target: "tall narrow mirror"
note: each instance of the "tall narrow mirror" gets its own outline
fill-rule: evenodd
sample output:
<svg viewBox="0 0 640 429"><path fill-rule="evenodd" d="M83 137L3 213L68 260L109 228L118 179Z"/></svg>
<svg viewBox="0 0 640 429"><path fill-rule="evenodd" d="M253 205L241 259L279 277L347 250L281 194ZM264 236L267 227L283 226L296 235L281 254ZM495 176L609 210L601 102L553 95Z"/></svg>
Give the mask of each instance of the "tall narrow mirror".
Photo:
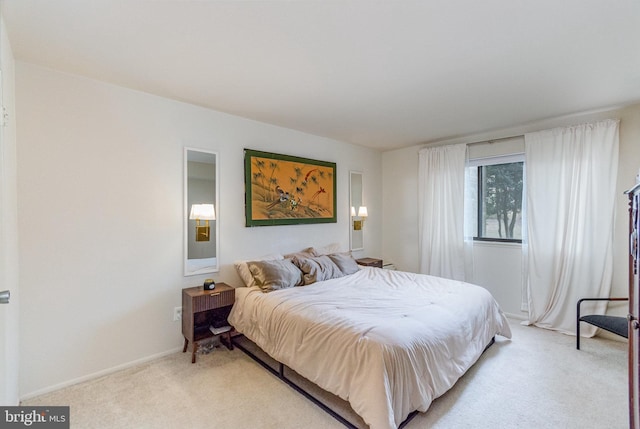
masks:
<svg viewBox="0 0 640 429"><path fill-rule="evenodd" d="M189 148L184 149L184 206L183 210L184 222L184 275L187 276L215 272L219 270L218 256L219 232L217 217L219 212L218 197L218 182L217 153Z"/></svg>
<svg viewBox="0 0 640 429"><path fill-rule="evenodd" d="M355 171L350 171L350 223L349 227L350 233L350 250L362 250L364 246L363 228L364 224L363 217L358 215L363 215L362 207L364 207L363 200L363 173Z"/></svg>

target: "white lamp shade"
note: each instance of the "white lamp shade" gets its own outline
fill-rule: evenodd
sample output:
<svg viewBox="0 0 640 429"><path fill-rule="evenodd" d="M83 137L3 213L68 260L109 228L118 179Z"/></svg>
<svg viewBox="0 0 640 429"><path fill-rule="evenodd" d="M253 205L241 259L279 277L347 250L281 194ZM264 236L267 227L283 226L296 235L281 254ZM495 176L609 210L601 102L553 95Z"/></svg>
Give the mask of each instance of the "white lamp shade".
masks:
<svg viewBox="0 0 640 429"><path fill-rule="evenodd" d="M215 212L213 204L192 204L189 219L194 220L215 220Z"/></svg>
<svg viewBox="0 0 640 429"><path fill-rule="evenodd" d="M367 207L365 206L360 206L358 210L358 216L361 217L366 217L368 216Z"/></svg>
<svg viewBox="0 0 640 429"><path fill-rule="evenodd" d="M356 216L356 214L355 207L353 206L351 206L351 210L350 213L352 217Z"/></svg>

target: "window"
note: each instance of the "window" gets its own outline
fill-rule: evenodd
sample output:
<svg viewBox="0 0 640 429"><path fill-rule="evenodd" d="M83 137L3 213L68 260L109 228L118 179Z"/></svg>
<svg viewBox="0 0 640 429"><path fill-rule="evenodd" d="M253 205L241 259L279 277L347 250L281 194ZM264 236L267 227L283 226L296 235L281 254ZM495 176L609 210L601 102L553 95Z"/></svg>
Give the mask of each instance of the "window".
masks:
<svg viewBox="0 0 640 429"><path fill-rule="evenodd" d="M476 160L472 161L468 176L467 189L470 194L471 212L466 213L472 218L469 225L475 240L518 242L522 242L522 216L523 176L524 162L523 155L507 156Z"/></svg>

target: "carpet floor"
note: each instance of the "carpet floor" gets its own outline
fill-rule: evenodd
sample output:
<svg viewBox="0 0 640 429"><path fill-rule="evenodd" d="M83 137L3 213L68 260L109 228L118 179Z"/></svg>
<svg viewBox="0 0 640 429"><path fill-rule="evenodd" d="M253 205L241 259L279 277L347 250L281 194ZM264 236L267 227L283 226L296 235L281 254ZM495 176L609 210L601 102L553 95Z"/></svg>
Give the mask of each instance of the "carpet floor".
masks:
<svg viewBox="0 0 640 429"><path fill-rule="evenodd" d="M435 400L426 413L420 413L404 427L408 429L429 428L577 428L628 428L627 364L626 343L603 338L583 339L580 352L575 349L575 337L523 325L511 320L513 340L496 337L496 343L483 354L478 361L446 394ZM24 401L22 405L70 405L72 428L169 428L308 429L341 428L341 424L260 366L238 349L230 351L222 347L198 356L196 364L191 364L190 353L177 353L147 363ZM346 418L360 427L363 423L344 401L310 386L320 396Z"/></svg>

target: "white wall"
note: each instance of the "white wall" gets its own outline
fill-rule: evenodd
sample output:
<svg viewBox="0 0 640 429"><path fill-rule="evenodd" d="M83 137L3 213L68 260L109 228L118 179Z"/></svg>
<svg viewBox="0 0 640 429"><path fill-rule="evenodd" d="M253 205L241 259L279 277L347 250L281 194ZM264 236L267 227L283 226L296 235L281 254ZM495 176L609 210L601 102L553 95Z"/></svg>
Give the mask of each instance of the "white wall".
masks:
<svg viewBox="0 0 640 429"><path fill-rule="evenodd" d="M220 207L216 207L220 230L220 272L212 277L236 286L241 284L232 265L234 260L257 257L274 251L287 252L338 242L348 249L348 170L363 170L369 215L363 255L381 256L381 176L381 154L376 151L265 124L18 62L16 72L21 303L21 353L23 370L19 389L23 398L71 383L116 367L178 349L182 343L179 323L172 321L173 307L181 305L181 288L199 284L206 276L184 278L183 273L182 203L183 146L218 151L220 173ZM244 192L243 147L337 162L338 224L302 225L244 228Z"/></svg>
<svg viewBox="0 0 640 429"><path fill-rule="evenodd" d="M640 163L640 104L625 107L562 117L493 132L458 138L435 144L469 143L512 136L559 126L566 126L606 118L620 118L620 155L617 188L617 217L614 235L614 272L611 296L627 296L628 240L627 200L623 192L634 184ZM414 146L407 148L386 152L382 154L383 176L383 256L385 261L394 262L399 269L418 272L419 268L418 253L417 187L418 175L418 152L423 146ZM521 249L517 246L483 244L474 247L474 281L490 290L506 312L524 318L520 309L521 299ZM626 314L626 304L611 304L609 314Z"/></svg>
<svg viewBox="0 0 640 429"><path fill-rule="evenodd" d="M18 269L17 186L17 172L16 149L14 60L5 25L4 19L0 16L0 69L2 73L2 105L6 110L7 117L4 126L0 125L0 206L0 290L11 290L10 305L0 305L0 405L18 405L19 343L19 306Z"/></svg>

